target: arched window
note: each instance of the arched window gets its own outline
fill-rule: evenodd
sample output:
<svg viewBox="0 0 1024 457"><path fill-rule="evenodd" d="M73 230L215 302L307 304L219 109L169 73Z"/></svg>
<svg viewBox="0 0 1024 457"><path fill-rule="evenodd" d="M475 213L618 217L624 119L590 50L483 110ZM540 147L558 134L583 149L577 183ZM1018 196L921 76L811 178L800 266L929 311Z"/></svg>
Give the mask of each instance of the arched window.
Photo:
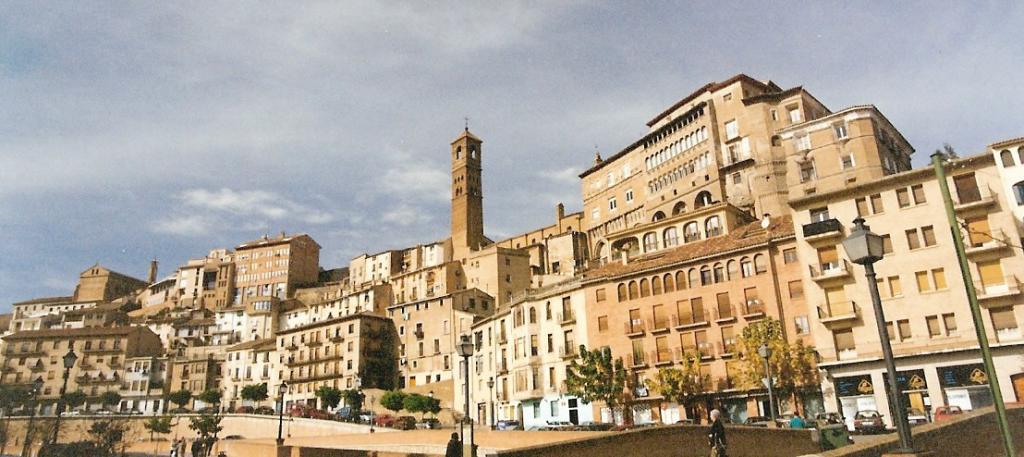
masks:
<svg viewBox="0 0 1024 457"><path fill-rule="evenodd" d="M742 277L750 277L754 275L754 271L753 264L750 259L751 258L745 257L740 258L740 268Z"/></svg>
<svg viewBox="0 0 1024 457"><path fill-rule="evenodd" d="M657 236L655 232L651 232L644 235L643 239L644 247L644 252L651 252L657 250L658 246L657 241Z"/></svg>
<svg viewBox="0 0 1024 457"><path fill-rule="evenodd" d="M457 146L456 148L455 155L455 159L458 160L461 158L462 149L461 146Z"/></svg>
<svg viewBox="0 0 1024 457"><path fill-rule="evenodd" d="M712 203L712 197L709 191L701 191L697 196L695 200L694 209L702 208Z"/></svg>
<svg viewBox="0 0 1024 457"><path fill-rule="evenodd" d="M630 281L628 285L629 287L629 291L628 298L630 299L634 299L638 297L639 295L638 285L637 285L636 281Z"/></svg>
<svg viewBox="0 0 1024 457"><path fill-rule="evenodd" d="M1015 166L1012 155L1009 150L1002 150L1000 153L1000 158L1002 167L1007 168Z"/></svg>
<svg viewBox="0 0 1024 457"><path fill-rule="evenodd" d="M593 256L597 259L600 259L605 256L605 253L603 252L605 248L605 243L603 242L598 242L595 246L595 256Z"/></svg>
<svg viewBox="0 0 1024 457"><path fill-rule="evenodd" d="M679 201L681 202L678 202L673 206L672 213L674 215L682 214L686 210L686 206L685 202Z"/></svg>
<svg viewBox="0 0 1024 457"><path fill-rule="evenodd" d="M654 276L651 281L652 295L660 295L663 291L661 280L660 276Z"/></svg>
<svg viewBox="0 0 1024 457"><path fill-rule="evenodd" d="M720 235L721 233L721 228L719 224L719 216L710 216L705 222L705 233L708 238Z"/></svg>
<svg viewBox="0 0 1024 457"><path fill-rule="evenodd" d="M655 222L663 219L666 217L664 213L660 211L657 211L654 215L651 222Z"/></svg>
<svg viewBox="0 0 1024 457"><path fill-rule="evenodd" d="M731 280L734 279L739 278L738 264L736 260L729 260L726 265L727 265L727 279Z"/></svg>
<svg viewBox="0 0 1024 457"><path fill-rule="evenodd" d="M640 297L646 297L651 294L649 281L645 278L640 280Z"/></svg>
<svg viewBox="0 0 1024 457"><path fill-rule="evenodd" d="M716 263L713 267L713 278L715 283L724 282L726 279L725 274L725 270L724 266L720 263Z"/></svg>
<svg viewBox="0 0 1024 457"><path fill-rule="evenodd" d="M532 307L530 307L528 313L529 319L529 323L533 324L537 323L537 317L536 308Z"/></svg>
<svg viewBox="0 0 1024 457"><path fill-rule="evenodd" d="M670 227L665 229L663 233L664 245L666 248L678 245L678 235L676 227Z"/></svg>
<svg viewBox="0 0 1024 457"><path fill-rule="evenodd" d="M696 241L700 239L700 233L698 223L693 221L687 223L684 227L684 242L688 243Z"/></svg>
<svg viewBox="0 0 1024 457"><path fill-rule="evenodd" d="M1024 205L1024 180L1013 185L1012 188L1018 206Z"/></svg>
<svg viewBox="0 0 1024 457"><path fill-rule="evenodd" d="M695 268L691 268L688 272L688 283L691 288L696 287L694 286L700 285L699 274Z"/></svg>
<svg viewBox="0 0 1024 457"><path fill-rule="evenodd" d="M1017 153L1017 157L1018 163L1024 164L1024 146L1018 148Z"/></svg>
<svg viewBox="0 0 1024 457"><path fill-rule="evenodd" d="M477 151L478 153L476 146L470 146L469 150L470 152L470 157L476 159L477 157Z"/></svg>
<svg viewBox="0 0 1024 457"><path fill-rule="evenodd" d="M767 267L765 263L765 256L762 254L758 254L754 256L753 264L754 262L754 269L757 274L767 272Z"/></svg>
<svg viewBox="0 0 1024 457"><path fill-rule="evenodd" d="M708 285L713 283L711 269L707 265L703 265L700 270L700 285Z"/></svg>
<svg viewBox="0 0 1024 457"><path fill-rule="evenodd" d="M523 325L523 316L522 309L518 308L515 313L514 316L514 326L519 326Z"/></svg>
<svg viewBox="0 0 1024 457"><path fill-rule="evenodd" d="M623 302L627 300L627 297L626 286L624 283L620 283L617 288L617 297L619 302Z"/></svg>
<svg viewBox="0 0 1024 457"><path fill-rule="evenodd" d="M663 277L664 287L664 291L667 293L675 291L675 286L672 273L666 273Z"/></svg>

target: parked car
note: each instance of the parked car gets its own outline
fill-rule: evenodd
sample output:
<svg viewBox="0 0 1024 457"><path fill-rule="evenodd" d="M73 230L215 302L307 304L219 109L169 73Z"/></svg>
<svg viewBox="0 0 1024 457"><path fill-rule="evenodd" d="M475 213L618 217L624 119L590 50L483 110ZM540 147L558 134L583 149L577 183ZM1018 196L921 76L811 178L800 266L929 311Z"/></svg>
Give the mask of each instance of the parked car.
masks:
<svg viewBox="0 0 1024 457"><path fill-rule="evenodd" d="M254 408L251 406L240 406L235 409L235 413L242 414L251 414L254 412Z"/></svg>
<svg viewBox="0 0 1024 457"><path fill-rule="evenodd" d="M393 428L400 430L412 430L416 428L416 421L415 417L411 416L400 416L394 421Z"/></svg>
<svg viewBox="0 0 1024 457"><path fill-rule="evenodd" d="M273 415L278 414L274 408L267 406L261 406L254 409L253 412L254 414L265 415Z"/></svg>
<svg viewBox="0 0 1024 457"><path fill-rule="evenodd" d="M435 418L426 418L417 423L416 426L417 429L440 429L440 421Z"/></svg>
<svg viewBox="0 0 1024 457"><path fill-rule="evenodd" d="M854 430L860 433L877 433L885 431L885 425L881 414L874 410L862 410L857 412L854 418Z"/></svg>
<svg viewBox="0 0 1024 457"><path fill-rule="evenodd" d="M776 421L776 426L780 428L789 428L791 420L795 417L795 413L791 411L787 411L777 416Z"/></svg>
<svg viewBox="0 0 1024 457"><path fill-rule="evenodd" d="M934 414L934 421L937 422L947 420L959 415L963 414L963 410L958 406L941 406L936 408Z"/></svg>
<svg viewBox="0 0 1024 457"><path fill-rule="evenodd" d="M81 411L79 410L69 410L71 411L64 412L63 415L66 416L77 416L81 414Z"/></svg>
<svg viewBox="0 0 1024 457"><path fill-rule="evenodd" d="M751 416L746 419L742 424L748 426L761 427L767 427L771 423L771 419L767 417L763 416Z"/></svg>
<svg viewBox="0 0 1024 457"><path fill-rule="evenodd" d="M585 422L579 425L579 429L586 431L607 431L614 427L614 424L610 423L590 422Z"/></svg>
<svg viewBox="0 0 1024 457"><path fill-rule="evenodd" d="M812 426L816 428L820 428L824 426L831 425L844 424L844 419L839 413L835 412L829 412L827 413L818 413L815 415L814 422Z"/></svg>
<svg viewBox="0 0 1024 457"><path fill-rule="evenodd" d="M929 419L927 413L919 409L915 408L907 408L907 418L909 425L913 426L925 424L929 423Z"/></svg>
<svg viewBox="0 0 1024 457"><path fill-rule="evenodd" d="M523 426L519 421L513 420L499 420L496 425L496 430L502 431L513 430L522 430Z"/></svg>
<svg viewBox="0 0 1024 457"><path fill-rule="evenodd" d="M226 440L237 440L244 439L244 437L240 435L229 435L224 438Z"/></svg>
<svg viewBox="0 0 1024 457"><path fill-rule="evenodd" d="M567 430L572 429L577 426L571 422L563 421L546 421L546 428L549 430Z"/></svg>
<svg viewBox="0 0 1024 457"><path fill-rule="evenodd" d="M97 415L113 415L114 413L112 411L104 409L102 409L95 411L96 416Z"/></svg>
<svg viewBox="0 0 1024 457"><path fill-rule="evenodd" d="M396 418L389 414L379 415L374 417L374 422L376 426L383 427L391 427L394 425Z"/></svg>

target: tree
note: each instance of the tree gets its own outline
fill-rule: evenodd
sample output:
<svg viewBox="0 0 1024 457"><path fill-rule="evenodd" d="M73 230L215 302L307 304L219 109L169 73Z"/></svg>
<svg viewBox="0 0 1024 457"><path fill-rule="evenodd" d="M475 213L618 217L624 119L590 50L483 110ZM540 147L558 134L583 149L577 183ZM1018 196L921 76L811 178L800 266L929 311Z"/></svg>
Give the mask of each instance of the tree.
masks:
<svg viewBox="0 0 1024 457"><path fill-rule="evenodd" d="M128 427L126 421L114 420L101 420L93 423L89 429L89 434L95 446L98 455L105 457L118 455L117 446L123 442Z"/></svg>
<svg viewBox="0 0 1024 457"><path fill-rule="evenodd" d="M190 418L190 423L189 428L198 434L197 440L202 442L206 453L208 454L213 445L217 440L216 435L224 429L220 424L223 417L218 414L212 414L208 412L204 412L199 415Z"/></svg>
<svg viewBox="0 0 1024 457"><path fill-rule="evenodd" d="M191 401L192 397L192 392L186 389L181 390L172 392L167 397L169 402L178 405L179 410L183 408Z"/></svg>
<svg viewBox="0 0 1024 457"><path fill-rule="evenodd" d="M347 407L349 407L355 417L358 417L359 412L362 410L365 396L359 389L348 389L341 392L342 399Z"/></svg>
<svg viewBox="0 0 1024 457"><path fill-rule="evenodd" d="M660 393L664 398L675 401L684 406L690 406L695 399L706 394L711 380L710 375L701 373L699 355L695 353L686 353L680 369L674 368L661 368L654 379L648 381L652 389Z"/></svg>
<svg viewBox="0 0 1024 457"><path fill-rule="evenodd" d="M3 411L4 416L9 416L13 409L23 404L23 400L28 397L26 391L18 386L0 385L0 407ZM3 420L3 428L0 432L0 455L4 455L8 439L9 420Z"/></svg>
<svg viewBox="0 0 1024 457"><path fill-rule="evenodd" d="M114 391L106 391L101 394L99 398L101 405L108 410L110 406L118 405L121 401L121 396L118 392Z"/></svg>
<svg viewBox="0 0 1024 457"><path fill-rule="evenodd" d="M406 395L403 401L403 406L405 410L411 413L427 413L431 408L431 398L417 393Z"/></svg>
<svg viewBox="0 0 1024 457"><path fill-rule="evenodd" d="M171 431L171 418L168 416L163 416L161 417L152 417L144 422L144 428L150 432L150 440L155 443L154 436L156 434L169 434ZM155 449L154 454L158 453Z"/></svg>
<svg viewBox="0 0 1024 457"><path fill-rule="evenodd" d="M209 405L215 405L220 404L222 397L222 392L218 389L211 388L206 390L199 394L196 398L201 401Z"/></svg>
<svg viewBox="0 0 1024 457"><path fill-rule="evenodd" d="M315 396L320 399L322 409L335 409L341 400L342 394L341 390L328 386L320 386L315 392Z"/></svg>
<svg viewBox="0 0 1024 457"><path fill-rule="evenodd" d="M740 381L748 388L764 387L763 381L766 377L764 358L760 356L759 349L762 345L767 345L771 352L768 362L772 372L773 388L779 398L789 397L798 404L797 392L802 389L820 385L813 349L805 346L801 340L791 344L784 339L781 321L769 318L747 326L738 339L738 350L740 354Z"/></svg>
<svg viewBox="0 0 1024 457"><path fill-rule="evenodd" d="M404 401L406 394L398 390L392 390L386 392L381 396L380 403L385 408L396 413L404 408Z"/></svg>
<svg viewBox="0 0 1024 457"><path fill-rule="evenodd" d="M268 398L268 388L266 383L259 384L245 385L241 391L241 399L251 401L257 403L264 401Z"/></svg>
<svg viewBox="0 0 1024 457"><path fill-rule="evenodd" d="M593 351L588 351L582 344L579 349L579 356L571 362L567 369L566 388L569 395L575 396L587 403L598 401L603 402L610 410L614 411L624 405L627 399L625 392L626 386L626 371L621 358L613 358L610 348L606 347Z"/></svg>
<svg viewBox="0 0 1024 457"><path fill-rule="evenodd" d="M82 390L77 390L72 392L68 392L64 394L64 403L68 409L73 409L84 404L87 400L87 396Z"/></svg>

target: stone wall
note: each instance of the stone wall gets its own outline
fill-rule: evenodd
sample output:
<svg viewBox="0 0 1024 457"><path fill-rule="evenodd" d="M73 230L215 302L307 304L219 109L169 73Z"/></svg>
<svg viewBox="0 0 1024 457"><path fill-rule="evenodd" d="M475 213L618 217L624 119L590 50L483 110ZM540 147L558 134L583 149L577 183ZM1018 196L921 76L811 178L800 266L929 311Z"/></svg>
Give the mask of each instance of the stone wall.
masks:
<svg viewBox="0 0 1024 457"><path fill-rule="evenodd" d="M709 454L708 437L709 427L696 425L671 425L637 430L512 450L499 451L492 455L504 457L620 457L624 455L634 455L648 457L688 457L705 456ZM820 448L812 439L812 432L808 430L774 429L747 427L726 427L729 457L790 457L817 452Z"/></svg>
<svg viewBox="0 0 1024 457"><path fill-rule="evenodd" d="M990 407L979 410L948 421L924 425L912 428L913 442L918 450L932 451L932 457L997 456L1002 456L1004 452L994 409ZM822 457L875 457L897 448L898 440L894 434L880 441L869 444L857 444L814 455ZM1010 429L1013 434L1015 447L1018 456L1024 456L1024 405L1008 405Z"/></svg>

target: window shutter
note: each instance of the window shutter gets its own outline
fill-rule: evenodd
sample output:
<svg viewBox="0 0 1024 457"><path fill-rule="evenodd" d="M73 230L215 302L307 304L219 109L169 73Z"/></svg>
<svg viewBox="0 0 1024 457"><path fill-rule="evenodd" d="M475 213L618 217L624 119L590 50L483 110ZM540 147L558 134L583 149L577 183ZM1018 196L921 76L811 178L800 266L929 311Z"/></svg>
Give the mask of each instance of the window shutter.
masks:
<svg viewBox="0 0 1024 457"><path fill-rule="evenodd" d="M839 351L856 349L852 329L836 330L834 335L836 350Z"/></svg>
<svg viewBox="0 0 1024 457"><path fill-rule="evenodd" d="M982 284L986 286L1003 284L1004 282L1003 272L1000 264L998 260L982 262L978 262L978 268Z"/></svg>
<svg viewBox="0 0 1024 457"><path fill-rule="evenodd" d="M1012 306L990 310L991 316L994 329L997 331L1008 329L1013 329L1017 328L1017 324L1013 308Z"/></svg>

